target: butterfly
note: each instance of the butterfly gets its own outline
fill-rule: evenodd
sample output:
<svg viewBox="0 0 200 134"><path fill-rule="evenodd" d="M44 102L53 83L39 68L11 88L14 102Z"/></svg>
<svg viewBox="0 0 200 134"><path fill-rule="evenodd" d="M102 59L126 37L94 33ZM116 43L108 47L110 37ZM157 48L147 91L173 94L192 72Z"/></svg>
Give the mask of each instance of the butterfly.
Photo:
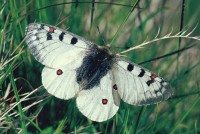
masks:
<svg viewBox="0 0 200 134"><path fill-rule="evenodd" d="M155 104L167 99L171 96L173 91L169 83L162 78L156 75L152 72L134 63L112 53L108 46L99 46L79 36L51 25L40 23L31 23L26 28L26 42L32 54L36 60L45 66L42 72L42 84L48 92L58 98L67 100L76 97L76 105L80 112L88 118L94 121L101 122L105 121L111 118L115 115L119 108L121 100L129 104L138 106L145 105Z"/></svg>

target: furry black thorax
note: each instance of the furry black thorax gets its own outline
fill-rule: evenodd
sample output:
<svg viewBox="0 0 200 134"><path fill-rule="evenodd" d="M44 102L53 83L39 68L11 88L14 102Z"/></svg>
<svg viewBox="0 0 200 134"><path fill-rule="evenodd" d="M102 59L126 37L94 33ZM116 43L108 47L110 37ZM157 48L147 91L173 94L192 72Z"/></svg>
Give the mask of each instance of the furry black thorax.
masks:
<svg viewBox="0 0 200 134"><path fill-rule="evenodd" d="M114 55L109 52L108 48L100 47L93 45L95 46L91 46L86 55L83 59L82 65L76 70L76 79L77 83L81 85L83 89L88 90L86 89L91 89L94 87L99 85L100 83L101 78L103 78L109 71L112 67L114 60Z"/></svg>

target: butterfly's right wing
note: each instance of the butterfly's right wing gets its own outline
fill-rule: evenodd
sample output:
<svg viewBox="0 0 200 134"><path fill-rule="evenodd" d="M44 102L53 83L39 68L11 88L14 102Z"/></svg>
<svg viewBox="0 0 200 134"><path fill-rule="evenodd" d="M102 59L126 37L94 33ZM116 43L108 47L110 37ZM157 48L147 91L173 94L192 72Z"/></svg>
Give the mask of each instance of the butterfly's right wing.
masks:
<svg viewBox="0 0 200 134"><path fill-rule="evenodd" d="M82 38L67 31L65 31L61 29L54 26L49 25L40 23L32 23L31 25L30 23L26 29L27 38L26 41L35 59L44 65L53 68L57 68L69 65L68 67L72 69L76 68L80 66L85 55L87 50L92 43L88 41L87 41ZM76 61L76 62L75 66L70 66L70 64Z"/></svg>
<svg viewBox="0 0 200 134"><path fill-rule="evenodd" d="M115 84L115 88L117 89L120 96L122 100L129 104L136 105L147 105L157 103L164 100L168 99L172 94L173 92L171 86L165 81L160 77L158 76L146 69L141 67L138 65L129 61L127 61L121 58L120 58L118 59L117 59L114 65L113 70Z"/></svg>

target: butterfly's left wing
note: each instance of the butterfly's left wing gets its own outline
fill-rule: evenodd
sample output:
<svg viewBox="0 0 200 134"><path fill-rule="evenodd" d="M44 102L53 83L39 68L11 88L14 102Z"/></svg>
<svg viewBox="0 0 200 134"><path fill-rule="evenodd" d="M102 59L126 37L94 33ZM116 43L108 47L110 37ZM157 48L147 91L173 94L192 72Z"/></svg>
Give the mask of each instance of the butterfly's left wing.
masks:
<svg viewBox="0 0 200 134"><path fill-rule="evenodd" d="M170 85L160 77L154 74L148 70L143 68L136 64L127 61L123 59L119 58L114 65L113 70L114 75L115 87L117 89L122 100L129 104L136 105L145 105L157 103L164 100L168 99L172 94L172 89Z"/></svg>
<svg viewBox="0 0 200 134"><path fill-rule="evenodd" d="M58 69L50 68L46 66L45 66L42 72L42 81L43 85L48 92L49 93L54 96L58 98L67 100L72 98L76 96L79 91L79 87L80 87L76 80L76 70L71 70L66 67L60 68Z"/></svg>
<svg viewBox="0 0 200 134"><path fill-rule="evenodd" d="M31 23L33 24L29 24L26 28L26 34L27 36L26 41L30 49L32 54L35 58L38 61L44 65L49 67L52 68L58 68L69 65L68 66L68 68L74 69L80 66L84 57L85 56L88 49L92 43L88 41L87 41L79 36L64 30L57 27L46 24L40 23ZM70 66L75 62L73 61L77 61L75 66Z"/></svg>
<svg viewBox="0 0 200 134"><path fill-rule="evenodd" d="M115 115L119 108L120 103L120 99L117 91L113 87L113 80L112 75L113 74L109 73L103 77L100 81L100 83L99 85L92 88L93 89L88 89L80 91L76 99L77 106L80 112L88 118L94 121L101 122L107 120L111 118Z"/></svg>

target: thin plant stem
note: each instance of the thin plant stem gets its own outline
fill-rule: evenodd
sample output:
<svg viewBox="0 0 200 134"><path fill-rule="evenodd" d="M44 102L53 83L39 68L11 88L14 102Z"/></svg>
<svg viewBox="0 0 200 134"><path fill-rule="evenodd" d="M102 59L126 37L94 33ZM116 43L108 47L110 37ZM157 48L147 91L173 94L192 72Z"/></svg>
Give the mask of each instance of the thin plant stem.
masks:
<svg viewBox="0 0 200 134"><path fill-rule="evenodd" d="M140 0L136 0L136 1L127 15L117 30L111 42L110 41L110 46L112 46L119 33L120 33L126 22L135 8L138 4Z"/></svg>

